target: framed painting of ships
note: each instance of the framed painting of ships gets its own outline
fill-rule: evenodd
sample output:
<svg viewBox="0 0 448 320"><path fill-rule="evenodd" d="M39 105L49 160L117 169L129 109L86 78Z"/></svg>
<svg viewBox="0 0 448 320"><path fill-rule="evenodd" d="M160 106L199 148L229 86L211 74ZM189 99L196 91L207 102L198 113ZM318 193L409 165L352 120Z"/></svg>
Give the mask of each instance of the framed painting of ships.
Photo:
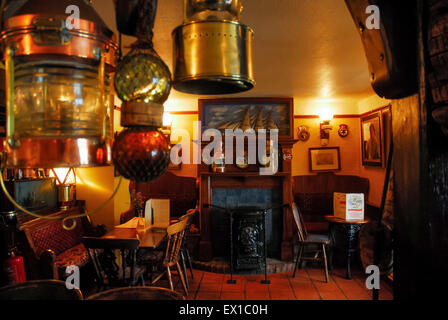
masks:
<svg viewBox="0 0 448 320"><path fill-rule="evenodd" d="M248 129L266 129L268 134L270 129L279 129L279 139L294 139L293 122L293 98L229 98L225 99L199 99L199 116L202 127L202 132L208 129L216 129L224 131L227 129L240 129L244 131Z"/></svg>

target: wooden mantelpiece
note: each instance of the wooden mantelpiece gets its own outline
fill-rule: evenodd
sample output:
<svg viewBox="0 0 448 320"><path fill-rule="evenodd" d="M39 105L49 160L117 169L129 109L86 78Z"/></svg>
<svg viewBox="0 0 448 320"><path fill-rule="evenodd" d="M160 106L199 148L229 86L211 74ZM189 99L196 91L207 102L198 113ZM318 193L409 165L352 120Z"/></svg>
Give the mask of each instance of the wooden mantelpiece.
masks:
<svg viewBox="0 0 448 320"><path fill-rule="evenodd" d="M214 257L213 252L211 222L211 209L204 206L207 204L212 204L213 194L213 189L221 189L225 188L234 189L282 189L282 202L290 204L293 200L292 192L291 159L283 159L283 155L280 156L281 165L278 166L283 170L273 175L260 175L258 171L227 171L223 173L217 173L211 172L210 167L205 165L198 166L198 174L200 182L200 199L201 223L201 237L199 245L199 257L201 261L209 261ZM282 232L281 255L281 260L285 261L289 261L293 260L293 240L295 235L294 222L293 216L288 207L283 210L283 228L277 232ZM292 147L297 140L289 140L287 141L279 141L283 154L287 153L292 154Z"/></svg>

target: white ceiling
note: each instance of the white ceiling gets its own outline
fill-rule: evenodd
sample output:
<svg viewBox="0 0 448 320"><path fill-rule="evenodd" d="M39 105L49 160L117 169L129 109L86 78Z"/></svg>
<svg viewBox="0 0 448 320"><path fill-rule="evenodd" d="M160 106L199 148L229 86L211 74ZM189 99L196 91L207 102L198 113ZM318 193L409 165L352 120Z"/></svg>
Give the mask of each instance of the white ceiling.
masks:
<svg viewBox="0 0 448 320"><path fill-rule="evenodd" d="M359 35L343 0L243 0L244 7L241 22L251 27L255 33L253 52L254 69L256 84L256 88L236 96L286 96L298 99L361 99L373 94L369 80L367 63ZM159 0L156 22L154 30L154 45L158 53L172 70L172 44L171 31L183 21L183 0ZM94 6L110 28L116 32L113 0L94 0ZM170 98L196 100L198 96L183 94L172 89ZM133 42L135 38L125 37L125 45Z"/></svg>

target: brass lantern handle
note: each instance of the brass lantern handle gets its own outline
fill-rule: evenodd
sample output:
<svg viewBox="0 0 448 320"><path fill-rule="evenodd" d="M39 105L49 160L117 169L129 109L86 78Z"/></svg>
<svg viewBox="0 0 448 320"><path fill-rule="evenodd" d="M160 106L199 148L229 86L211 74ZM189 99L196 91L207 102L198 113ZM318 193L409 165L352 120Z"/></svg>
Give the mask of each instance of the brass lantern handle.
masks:
<svg viewBox="0 0 448 320"><path fill-rule="evenodd" d="M15 97L15 79L14 50L12 46L8 46L5 50L6 59L5 60L6 89L6 115L7 119L6 130L6 140L9 145L12 149L16 149L20 147L20 140L17 138L15 130L15 115L14 111Z"/></svg>
<svg viewBox="0 0 448 320"><path fill-rule="evenodd" d="M104 110L104 114L102 116L102 133L101 131L102 137L102 141L105 141L107 137L107 128L108 118L107 111L104 107L105 87L105 81L106 73L105 69L106 59L106 52L103 50L101 50L100 55L100 60L98 74L99 99L99 102L100 108Z"/></svg>

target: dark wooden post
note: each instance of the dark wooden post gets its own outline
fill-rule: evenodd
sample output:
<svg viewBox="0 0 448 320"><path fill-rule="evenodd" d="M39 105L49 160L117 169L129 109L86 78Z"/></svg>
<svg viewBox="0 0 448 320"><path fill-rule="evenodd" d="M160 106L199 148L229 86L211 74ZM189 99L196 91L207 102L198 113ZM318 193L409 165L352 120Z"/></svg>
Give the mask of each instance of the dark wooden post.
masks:
<svg viewBox="0 0 448 320"><path fill-rule="evenodd" d="M392 102L394 146L395 150L393 159L395 190L395 240L394 263L394 294L396 299L428 298L432 299L438 297L432 295L446 290L448 282L448 137L444 136L440 128L431 117L431 100L426 73L429 67L429 63L425 56L427 31L426 25L427 9L423 0L418 0L418 15L419 25L417 38L419 47L419 94Z"/></svg>

